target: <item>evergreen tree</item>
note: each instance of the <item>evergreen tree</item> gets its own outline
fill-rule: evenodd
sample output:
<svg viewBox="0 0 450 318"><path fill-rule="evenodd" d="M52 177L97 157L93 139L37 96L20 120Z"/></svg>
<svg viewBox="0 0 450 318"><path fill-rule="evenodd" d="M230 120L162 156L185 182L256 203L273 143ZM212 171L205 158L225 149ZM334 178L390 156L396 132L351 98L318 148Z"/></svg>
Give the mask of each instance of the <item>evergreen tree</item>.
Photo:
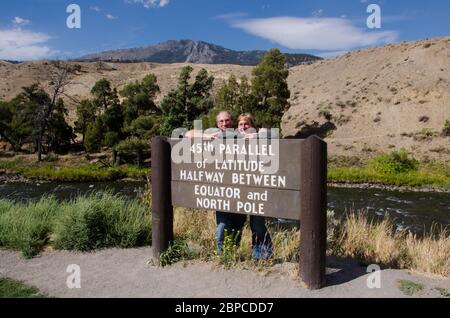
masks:
<svg viewBox="0 0 450 318"><path fill-rule="evenodd" d="M270 49L264 56L260 63L253 69L252 90L252 94L256 97L257 104L252 111L257 123L261 126L269 128L276 127L280 127L282 116L289 106L288 101L290 96L290 92L288 88L287 79L289 73L285 65L286 61L285 56L277 49Z"/></svg>
<svg viewBox="0 0 450 318"><path fill-rule="evenodd" d="M136 81L125 86L120 95L125 98L123 102L125 121L127 125L140 116L144 116L152 114L157 114L161 113L160 109L156 105L154 101L155 95L161 91L157 83L157 79L154 74L146 75L141 82Z"/></svg>
<svg viewBox="0 0 450 318"><path fill-rule="evenodd" d="M19 151L24 143L27 142L30 137L33 130L33 115L27 112L27 104L21 102L21 98L17 97L9 102L0 102L0 137L9 143L13 147L14 151Z"/></svg>
<svg viewBox="0 0 450 318"><path fill-rule="evenodd" d="M91 93L94 97L93 102L98 109L102 109L106 111L108 107L113 106L111 105L119 104L118 94L116 88L112 89L111 84L105 77L95 83L94 87L92 88Z"/></svg>
<svg viewBox="0 0 450 318"><path fill-rule="evenodd" d="M76 137L73 133L72 127L69 126L65 119L67 112L63 101L60 97L57 102L49 119L48 127L45 133L45 138L48 149L54 152L60 152L63 148L67 148L70 144L72 140Z"/></svg>
<svg viewBox="0 0 450 318"><path fill-rule="evenodd" d="M189 65L182 68L179 76L177 88L169 92L163 99L161 103L161 109L164 116L160 130L163 135L171 135L172 131L176 128L184 127L188 129L192 128L194 120L199 118L203 115L208 113L212 106L212 101L210 93L214 79L211 75L210 77L205 69L201 69L198 73L193 84L189 84L190 75L193 70Z"/></svg>
<svg viewBox="0 0 450 318"><path fill-rule="evenodd" d="M82 141L84 145L85 137L88 125L95 122L96 116L96 108L94 104L89 100L86 99L81 101L78 105L76 110L77 118L75 122L75 132L82 134Z"/></svg>
<svg viewBox="0 0 450 318"><path fill-rule="evenodd" d="M114 165L118 163L117 158L117 152L115 146L123 139L123 135L122 131L124 123L124 119L123 110L120 104L114 104L109 107L101 117L102 126L103 126L104 137L102 141L102 145L108 147L112 148L112 164Z"/></svg>
<svg viewBox="0 0 450 318"><path fill-rule="evenodd" d="M215 96L215 106L208 116L208 123L214 124L208 127L215 127L215 117L219 111L226 110L230 112L233 116L233 118L237 118L238 115L247 112L252 112L257 104L255 98L252 94L250 85L246 76L241 77L240 81L238 82L234 74L231 74L227 81L220 87Z"/></svg>
<svg viewBox="0 0 450 318"><path fill-rule="evenodd" d="M94 152L98 152L101 148L102 142L104 137L103 128L102 124L101 119L97 118L94 122L88 124L86 131L84 142L84 146L86 150L87 151L92 153Z"/></svg>

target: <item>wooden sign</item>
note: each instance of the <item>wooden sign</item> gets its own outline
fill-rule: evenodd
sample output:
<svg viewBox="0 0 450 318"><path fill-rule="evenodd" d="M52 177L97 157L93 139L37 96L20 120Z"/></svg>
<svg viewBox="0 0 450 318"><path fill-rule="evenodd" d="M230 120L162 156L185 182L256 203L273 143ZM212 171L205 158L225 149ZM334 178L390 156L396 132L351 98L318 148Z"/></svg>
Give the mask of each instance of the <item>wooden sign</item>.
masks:
<svg viewBox="0 0 450 318"><path fill-rule="evenodd" d="M243 214L299 220L300 192L300 160L289 160L300 157L300 146L301 140L235 140L237 139L194 142L195 140L171 140L172 152L172 203L177 206L196 208ZM182 162L177 164L173 162L173 151L180 142L189 142L182 148L190 154L184 158L187 162ZM214 155L205 155L204 149L215 150ZM195 163L195 154L198 158Z"/></svg>
<svg viewBox="0 0 450 318"><path fill-rule="evenodd" d="M159 261L160 253L166 250L173 239L173 205L190 208L196 208L252 215L300 220L300 277L309 289L322 288L325 284L326 229L326 194L327 160L326 143L315 135L304 139L272 140L216 140L214 144L210 141L191 139L181 139L171 140L166 137L159 136L152 139L152 244L154 260Z"/></svg>

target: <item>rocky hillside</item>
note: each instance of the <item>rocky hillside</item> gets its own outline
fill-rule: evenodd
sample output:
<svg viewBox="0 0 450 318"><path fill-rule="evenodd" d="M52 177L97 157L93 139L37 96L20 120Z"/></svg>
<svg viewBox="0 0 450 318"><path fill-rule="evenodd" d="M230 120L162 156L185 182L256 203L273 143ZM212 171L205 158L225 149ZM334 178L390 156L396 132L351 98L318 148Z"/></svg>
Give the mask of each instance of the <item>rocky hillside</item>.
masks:
<svg viewBox="0 0 450 318"><path fill-rule="evenodd" d="M435 158L450 163L450 137L440 136L446 119L450 119L450 37L413 42L406 42L383 47L352 52L335 59L290 68L288 82L291 93L291 107L283 118L282 129L285 136L299 136L316 133L324 137L328 143L329 154L364 157L369 157L379 152L396 150L404 148L419 157ZM106 77L119 89L127 83L142 78L149 73L155 73L161 88L159 99L176 86L178 73L185 64L74 62L81 65L81 69L73 78L65 93L72 98L65 98L69 111L69 121L73 123L75 119L75 106L73 99L90 98L90 90L97 80ZM18 94L23 86L39 81L45 86L48 82L46 74L52 66L48 61L13 64L0 61L0 98L7 100ZM243 75L251 76L252 67L224 64L192 64L195 74L202 66L215 77L215 90L232 73L239 77Z"/></svg>
<svg viewBox="0 0 450 318"><path fill-rule="evenodd" d="M95 62L69 62L73 65L80 64L80 69L71 79L71 83L66 87L65 94L70 97L64 98L69 112L69 122L74 123L76 114L75 109L76 105L75 101L87 98L91 98L90 92L96 81L106 77L112 83L113 87L117 87L119 91L128 83L141 79L150 73L154 73L157 77L161 92L157 98L157 101L177 85L177 80L182 67L187 63L163 64L149 63L145 62L139 63L117 63ZM47 87L50 70L53 66L51 62L47 61L41 61L12 64L4 61L0 61L0 77L3 79L0 82L0 99L7 100L12 98L22 91L22 87L30 85L35 82L39 82L45 87ZM218 65L204 64L190 64L194 70L192 74L192 80L201 68L206 68L210 74L214 76L215 80L214 85L214 90L233 73L239 77L245 75L251 77L251 71L253 67L247 66L230 65L222 64Z"/></svg>
<svg viewBox="0 0 450 318"><path fill-rule="evenodd" d="M154 45L138 48L123 49L103 52L85 55L79 58L80 61L113 61L117 62L124 61L144 62L167 63L184 63L209 64L225 64L248 65L256 65L262 58L266 51L235 51L216 45L201 41L183 40L177 41L171 40ZM291 66L310 63L322 59L308 54L285 54L288 66Z"/></svg>
<svg viewBox="0 0 450 318"><path fill-rule="evenodd" d="M283 119L282 129L285 135L300 135L313 131L325 136L328 143L330 153L346 155L370 156L380 151L389 151L404 148L420 157L427 156L447 161L450 159L450 137L440 137L446 119L450 119L450 37L412 42L404 42L383 47L352 52L332 60L324 60L312 65L290 68L289 85L291 92L291 107Z"/></svg>

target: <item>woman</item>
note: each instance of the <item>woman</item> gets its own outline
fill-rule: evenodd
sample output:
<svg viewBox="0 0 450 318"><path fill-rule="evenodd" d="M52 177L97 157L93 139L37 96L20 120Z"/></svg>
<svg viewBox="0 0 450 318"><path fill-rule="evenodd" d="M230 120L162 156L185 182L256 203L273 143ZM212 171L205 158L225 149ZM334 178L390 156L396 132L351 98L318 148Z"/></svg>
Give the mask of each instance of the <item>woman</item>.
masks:
<svg viewBox="0 0 450 318"><path fill-rule="evenodd" d="M272 254L272 244L270 235L265 224L265 218L261 216L256 216L250 215L250 226L252 233L252 253L254 258L258 260L262 258L262 259L267 260ZM252 115L248 113L244 113L239 116L237 120L237 124L238 130L242 138L254 138L258 137L256 126ZM243 228L245 220L244 218L242 225Z"/></svg>

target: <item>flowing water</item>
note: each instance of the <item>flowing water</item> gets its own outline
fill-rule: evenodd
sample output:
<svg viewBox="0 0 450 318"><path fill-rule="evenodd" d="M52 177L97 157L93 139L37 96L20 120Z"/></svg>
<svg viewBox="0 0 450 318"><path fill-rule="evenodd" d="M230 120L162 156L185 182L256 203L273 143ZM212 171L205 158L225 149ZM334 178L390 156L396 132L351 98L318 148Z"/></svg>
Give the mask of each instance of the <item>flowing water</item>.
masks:
<svg viewBox="0 0 450 318"><path fill-rule="evenodd" d="M450 194L446 193L416 192L406 192L370 189L340 188L328 188L328 208L334 210L337 216L347 212L365 210L370 217L381 217L386 214L393 218L398 229L408 229L416 233L422 233L429 230L434 223L439 227L450 227ZM31 200L37 200L44 195L52 194L60 200L68 200L77 196L92 192L104 191L108 189L115 193L119 193L127 197L135 197L145 189L145 182L127 181L116 181L118 182L80 183L8 183L0 184L0 198L24 201Z"/></svg>

